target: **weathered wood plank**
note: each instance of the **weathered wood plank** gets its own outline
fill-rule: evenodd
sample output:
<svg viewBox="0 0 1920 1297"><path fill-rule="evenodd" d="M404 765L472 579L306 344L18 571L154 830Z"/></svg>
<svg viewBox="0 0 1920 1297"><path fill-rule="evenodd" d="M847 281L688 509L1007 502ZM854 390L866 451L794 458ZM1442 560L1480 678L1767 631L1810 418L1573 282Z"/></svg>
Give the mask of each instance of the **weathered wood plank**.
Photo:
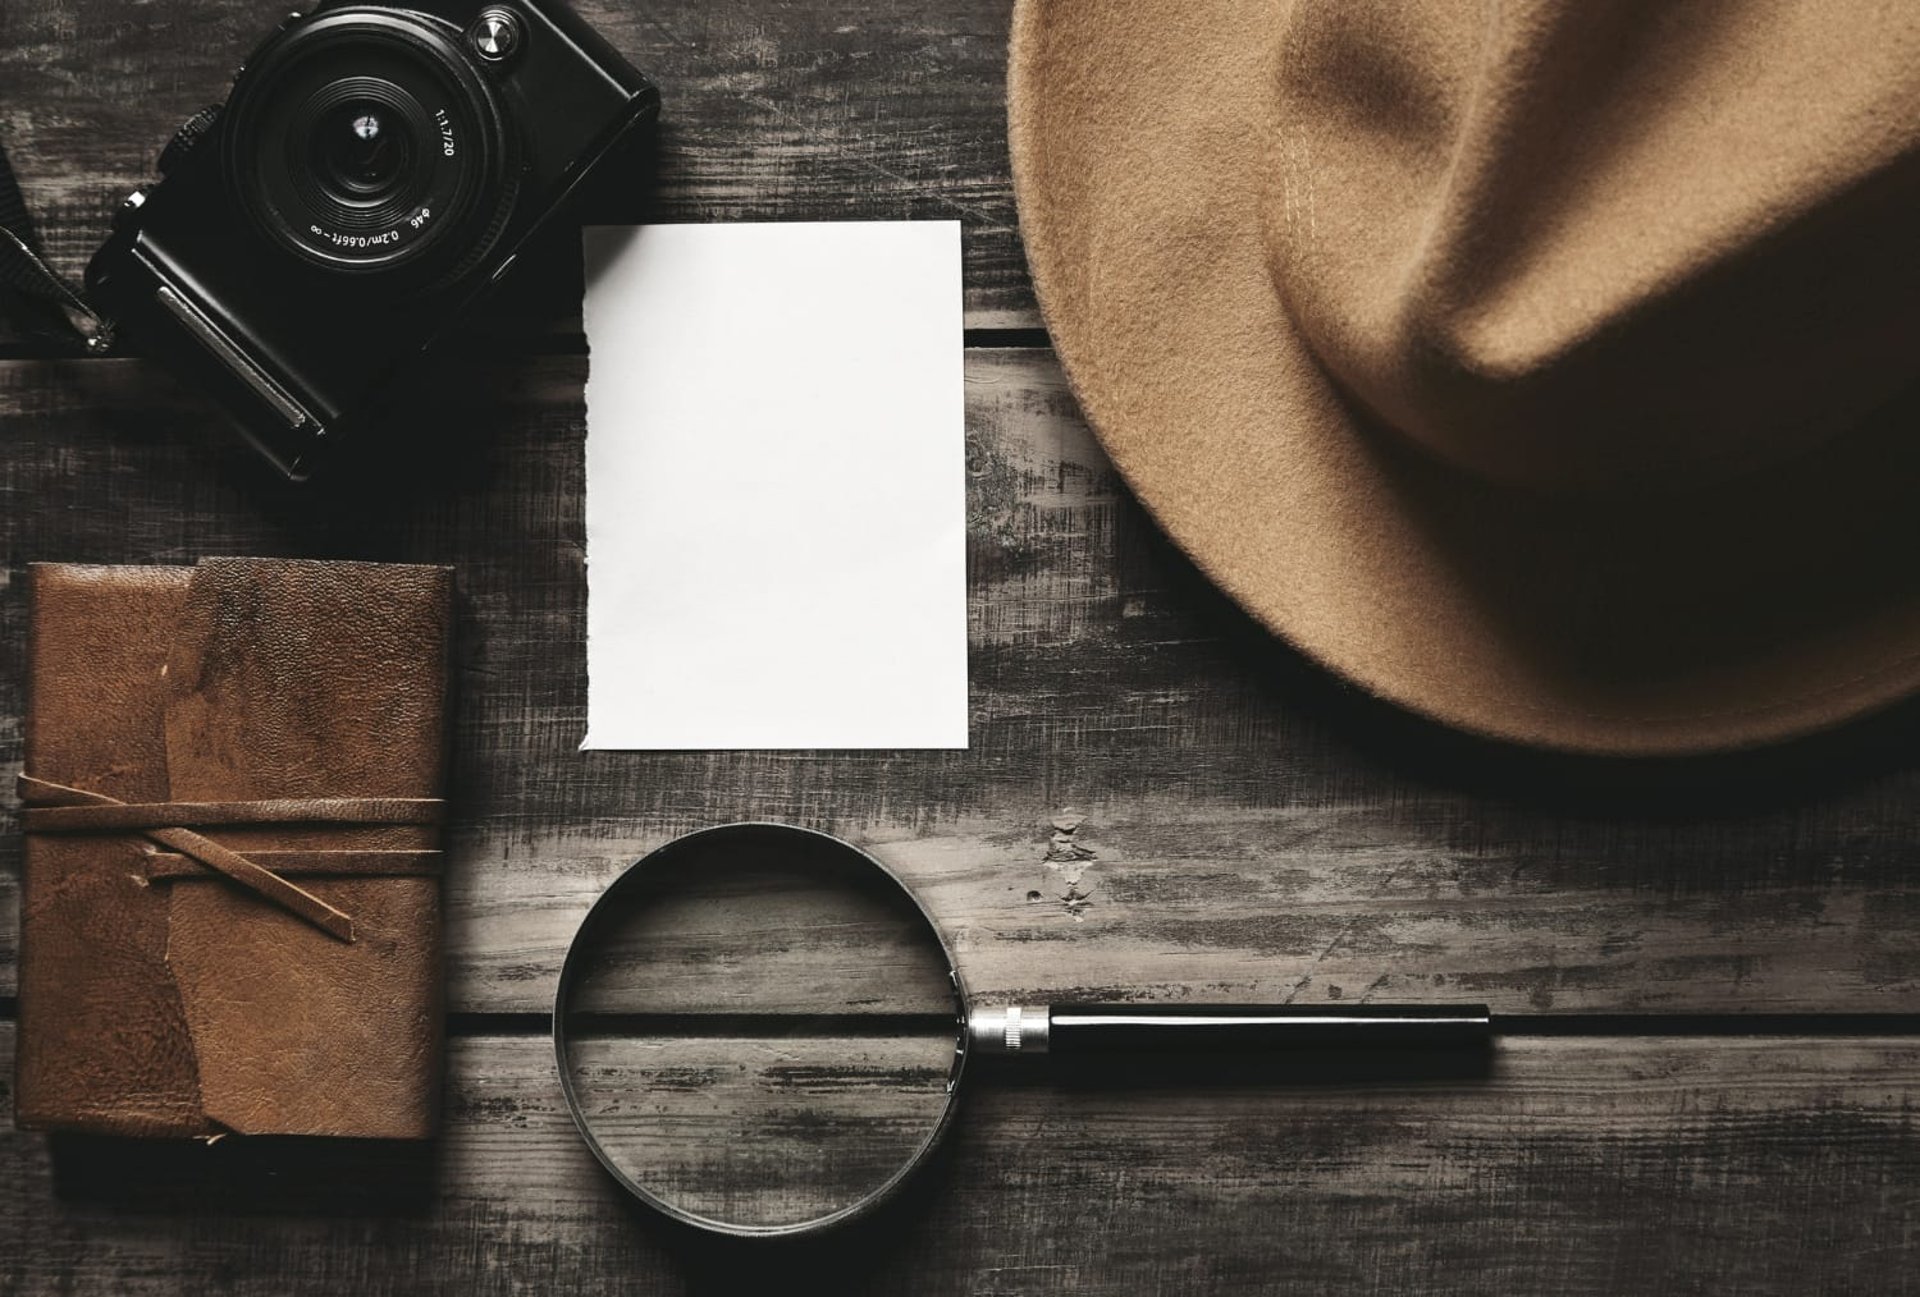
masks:
<svg viewBox="0 0 1920 1297"><path fill-rule="evenodd" d="M1036 324L1008 181L1002 86L1009 0L883 0L851 7L822 0L757 0L719 6L695 0L581 0L577 8L662 86L665 103L657 200L651 210L609 214L672 221L958 219L966 224L968 324L978 328ZM10 0L0 7L0 141L13 160L53 260L76 274L104 237L114 205L150 175L159 149L188 114L223 97L233 69L288 9L288 0L196 0L191 11L143 0ZM578 327L577 254L525 276L513 301L514 327Z"/></svg>
<svg viewBox="0 0 1920 1297"><path fill-rule="evenodd" d="M567 1061L581 1107L613 1164L657 1197L684 1212L741 1228L793 1227L857 1206L883 1188L932 1138L949 1106L955 1035L912 1030L847 1038L802 1031L763 1031L747 1036L683 1035L668 1026L656 1032L576 1036L568 1042Z"/></svg>
<svg viewBox="0 0 1920 1297"><path fill-rule="evenodd" d="M805 1291L959 1294L1332 1291L1611 1294L1626 1292L1864 1293L1910 1291L1920 1242L1912 1190L1920 1180L1920 1042L1912 1039L1535 1039L1506 1042L1485 1078L1371 1078L1336 1084L1162 1079L1134 1084L983 1075L962 1110L947 1155L879 1229L821 1248L696 1247L629 1208L589 1159L562 1109L544 1039L487 1037L452 1044L446 1134L431 1158L414 1162L389 1149L272 1156L229 1144L166 1162L148 1148L65 1146L56 1172L45 1137L0 1131L0 1291L280 1294L291 1292L435 1293Z"/></svg>
<svg viewBox="0 0 1920 1297"><path fill-rule="evenodd" d="M739 817L799 821L863 840L922 891L976 992L1044 999L1106 994L1182 998L1486 1000L1502 1011L1911 1012L1920 993L1920 839L1911 830L1920 777L1910 726L1878 767L1860 753L1783 779L1725 768L1651 768L1646 787L1587 788L1620 773L1465 748L1358 703L1293 660L1226 605L1154 531L1099 453L1046 353L975 351L968 362L972 750L959 753L584 753L581 359L474 357L393 445L432 444L350 497L286 488L213 433L204 407L138 361L0 364L0 527L8 586L0 602L0 765L18 761L24 565L34 559L186 563L204 554L259 553L449 562L459 565L463 610L449 937L452 1008L545 1012L564 945L594 896L627 862L675 833ZM18 835L0 831L0 967L10 970Z"/></svg>
<svg viewBox="0 0 1920 1297"><path fill-rule="evenodd" d="M860 860L794 852L790 843L749 855L738 843L722 851L676 861L654 861L597 906L574 965L567 998L568 1012L592 1015L943 1015L950 1021L958 1008L949 965L938 935L919 910L883 873Z"/></svg>

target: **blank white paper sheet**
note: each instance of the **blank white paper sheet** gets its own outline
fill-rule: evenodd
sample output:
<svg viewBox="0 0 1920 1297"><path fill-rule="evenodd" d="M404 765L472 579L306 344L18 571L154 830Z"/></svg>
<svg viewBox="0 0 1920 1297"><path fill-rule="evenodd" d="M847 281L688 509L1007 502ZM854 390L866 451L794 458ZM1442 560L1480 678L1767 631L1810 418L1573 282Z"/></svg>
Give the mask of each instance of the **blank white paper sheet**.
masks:
<svg viewBox="0 0 1920 1297"><path fill-rule="evenodd" d="M968 744L965 559L965 475L961 237L958 222L687 224L585 231L587 381L588 749L964 748Z"/></svg>

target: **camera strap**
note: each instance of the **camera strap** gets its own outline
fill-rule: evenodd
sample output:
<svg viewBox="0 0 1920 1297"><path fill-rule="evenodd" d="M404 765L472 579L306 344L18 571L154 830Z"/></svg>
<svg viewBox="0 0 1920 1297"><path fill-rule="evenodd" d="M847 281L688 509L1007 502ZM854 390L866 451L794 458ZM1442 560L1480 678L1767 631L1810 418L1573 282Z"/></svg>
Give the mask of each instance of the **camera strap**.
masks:
<svg viewBox="0 0 1920 1297"><path fill-rule="evenodd" d="M113 324L89 305L79 291L45 261L15 174L4 148L0 148L0 307L14 299L17 323L37 335L70 344L77 342L92 354L104 353L112 346Z"/></svg>

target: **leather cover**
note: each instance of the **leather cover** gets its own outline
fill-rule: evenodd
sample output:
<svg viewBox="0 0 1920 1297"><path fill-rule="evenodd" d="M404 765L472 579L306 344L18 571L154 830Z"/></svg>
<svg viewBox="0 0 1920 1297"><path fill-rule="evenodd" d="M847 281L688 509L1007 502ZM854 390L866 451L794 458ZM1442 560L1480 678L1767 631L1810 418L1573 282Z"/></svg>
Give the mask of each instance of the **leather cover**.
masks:
<svg viewBox="0 0 1920 1297"><path fill-rule="evenodd" d="M36 565L31 572L31 644L23 794L26 798L16 1118L18 1126L136 1136L282 1134L407 1139L428 1137L436 1126L442 1009L438 814L444 779L453 573L437 567L218 558L191 568ZM49 785L101 802L201 804L195 830L71 826L48 817L103 814L31 809ZM264 868L349 922L350 940L202 863L199 855ZM301 806L410 806L395 822L306 822Z"/></svg>

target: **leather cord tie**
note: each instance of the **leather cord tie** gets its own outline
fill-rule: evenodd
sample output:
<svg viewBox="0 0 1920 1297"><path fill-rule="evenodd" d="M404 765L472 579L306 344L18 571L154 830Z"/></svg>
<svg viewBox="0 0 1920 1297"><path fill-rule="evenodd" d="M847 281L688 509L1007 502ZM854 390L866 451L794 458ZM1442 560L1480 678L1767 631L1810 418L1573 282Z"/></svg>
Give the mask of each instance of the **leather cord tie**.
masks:
<svg viewBox="0 0 1920 1297"><path fill-rule="evenodd" d="M124 803L112 797L20 774L17 781L18 796L25 805L21 825L26 833L136 833L217 872L342 941L352 943L356 934L351 917L263 865L194 831L192 827L303 823L327 823L369 825L438 823L445 807L440 799L366 798L313 798L218 802Z"/></svg>

